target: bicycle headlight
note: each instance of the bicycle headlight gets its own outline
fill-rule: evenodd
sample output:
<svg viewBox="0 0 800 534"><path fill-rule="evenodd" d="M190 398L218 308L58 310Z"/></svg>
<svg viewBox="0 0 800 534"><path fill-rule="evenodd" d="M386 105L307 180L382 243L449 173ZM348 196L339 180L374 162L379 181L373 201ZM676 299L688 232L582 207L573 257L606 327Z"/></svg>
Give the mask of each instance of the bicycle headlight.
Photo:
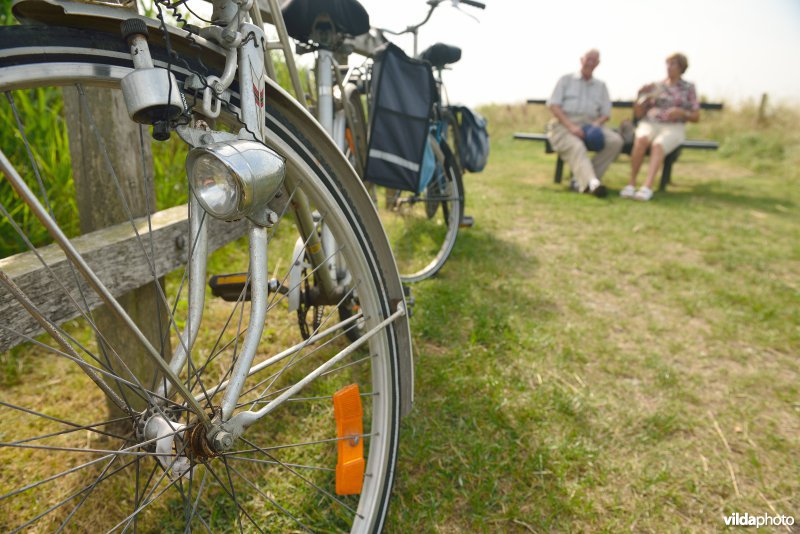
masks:
<svg viewBox="0 0 800 534"><path fill-rule="evenodd" d="M281 187L285 171L284 161L281 157L261 143L245 140L234 140L213 143L205 146L193 148L189 153L186 163L187 172L192 190L203 208L212 216L228 221L256 215L274 195L277 190Z"/></svg>

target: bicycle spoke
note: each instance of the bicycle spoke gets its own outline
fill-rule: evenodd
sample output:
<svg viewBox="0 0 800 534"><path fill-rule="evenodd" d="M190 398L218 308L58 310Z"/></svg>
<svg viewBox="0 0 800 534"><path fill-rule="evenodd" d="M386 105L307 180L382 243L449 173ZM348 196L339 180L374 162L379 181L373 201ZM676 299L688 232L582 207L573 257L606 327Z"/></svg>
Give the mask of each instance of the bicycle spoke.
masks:
<svg viewBox="0 0 800 534"><path fill-rule="evenodd" d="M81 84L76 84L81 106L95 140L102 154L104 162L111 177L121 203L131 227L135 234L137 243L152 274L156 291L163 301L168 310L169 306L166 296L157 281L158 279L153 258L147 253L147 249L135 223L133 213L118 176L105 145L105 141L101 135L91 112L89 103ZM170 324L177 327L174 316L170 316ZM151 215L148 211L147 216L148 224L151 224ZM180 332L178 332L178 339L181 339ZM190 251L194 250L193 246Z"/></svg>
<svg viewBox="0 0 800 534"><path fill-rule="evenodd" d="M301 355L302 351L310 345L306 344L292 354L292 359L283 367L277 372L256 384L246 391L241 393L242 397L260 387L266 382L272 380L266 388L260 395L259 398L267 395L272 386L283 373L288 370L297 365L305 359L315 354L343 337L351 329L356 327L356 325L352 325L345 330L337 331L342 327L338 325L334 326L326 330L336 332L334 336L316 347L307 353ZM330 314L323 322L320 327L325 324L332 314ZM277 363L278 359L272 358L277 360L271 363ZM315 335L319 329L316 330Z"/></svg>
<svg viewBox="0 0 800 534"><path fill-rule="evenodd" d="M326 324L333 314L337 312L340 305L345 302L351 297L355 287L355 286L348 290L336 305L331 307L332 309L317 328L312 333L312 335L318 333L319 329ZM278 379L283 375L285 371L293 366L295 361L298 360L303 359L303 357L298 358L299 352L292 356L289 362L280 370L272 381L266 387L262 395L267 393Z"/></svg>
<svg viewBox="0 0 800 534"><path fill-rule="evenodd" d="M178 479L171 481L157 494L143 504L121 521L112 527L108 532L112 532L114 531L124 524L128 525L151 504L172 487L177 484ZM163 474L154 488L164 479Z"/></svg>
<svg viewBox="0 0 800 534"><path fill-rule="evenodd" d="M176 461L184 454L185 446L178 450L168 465L164 468L162 473L156 481L148 494L142 498L143 504L137 503L136 509L129 515L109 530L113 531L125 523L124 533L130 526L143 511L159 497L172 487L176 485L181 481L183 477L177 477L173 480L154 497L153 495L161 483L168 475L174 466ZM154 462L154 466L147 484L148 486L158 467L163 467L160 462ZM165 436L159 436L158 439Z"/></svg>
<svg viewBox="0 0 800 534"><path fill-rule="evenodd" d="M300 402L323 401L332 401L333 397L332 395L322 395L324 396L306 397L294 397L287 399L287 402ZM363 398L369 397L373 397L379 395L377 392L367 393L362 392L358 395Z"/></svg>
<svg viewBox="0 0 800 534"><path fill-rule="evenodd" d="M72 356L52 347L27 336L21 335L26 341L38 346L49 352L86 367L97 373L107 377L121 385L126 385L134 392L144 400L151 401L158 400L171 405L175 408L186 409L183 405L177 403L167 398L159 396L154 392L145 389L141 389L142 394L138 393L140 391L140 384L133 383L103 369L92 366L81 359ZM4 325L0 325L0 329L4 329L8 330Z"/></svg>
<svg viewBox="0 0 800 534"><path fill-rule="evenodd" d="M179 379L163 360L149 341L120 305L105 285L88 265L59 227L44 211L40 203L33 198L32 194L5 156L0 151L0 164L20 196L25 198L26 202L39 220L46 226L48 231L61 247L63 251L81 272L81 273L101 298L125 325L128 330L135 336L152 362L169 380L200 419L206 424L210 423L208 416L197 403Z"/></svg>
<svg viewBox="0 0 800 534"><path fill-rule="evenodd" d="M111 368L107 353L104 347L110 347L102 333L89 316L83 312L83 311L67 289L61 282L32 243L27 238L16 223L10 216L3 204L0 201L0 213L4 215L24 239L32 252L35 254L40 262L45 268L53 280L55 280L60 288L93 330L98 339L98 345L103 353L109 369ZM122 359L112 347L111 351L124 371L137 383L136 387L133 391L141 390L145 395L148 395L147 391L136 376L129 368L123 359ZM6 273L0 273L4 284L10 290L14 290L13 282L6 280ZM127 400L123 391L120 387L119 390L128 412L133 411L130 404ZM76 357L75 360L80 366L87 365L84 360ZM33 315L40 317L45 321L49 323L37 309ZM61 332L61 328L53 327L55 332ZM17 332L13 332L21 337L26 338L28 337ZM102 365L100 359L95 356L92 357ZM0 325L4 330L11 331L6 326ZM25 306L26 299L19 302ZM152 397L146 399L150 402L153 401ZM20 298L24 297L20 292ZM103 386L99 386L104 390Z"/></svg>
<svg viewBox="0 0 800 534"><path fill-rule="evenodd" d="M228 460L234 460L265 465L282 465L277 462L269 460L263 460L238 456L227 455L224 457ZM293 468L313 470L321 471L334 472L335 474L335 469L331 468L289 463L284 464ZM352 439L350 436L348 439Z"/></svg>
<svg viewBox="0 0 800 534"><path fill-rule="evenodd" d="M223 457L222 462L225 469L225 473L229 484L231 489L230 493L232 498L242 511L244 508L238 505L238 500L236 497L236 492L231 475L231 471L228 464L227 459ZM243 529L241 521L241 514L237 514L237 520L240 533L243 533Z"/></svg>
<svg viewBox="0 0 800 534"><path fill-rule="evenodd" d="M221 454L221 456L226 456L240 454L246 454L264 451L274 451L284 449L317 445L350 440L354 437L363 438L371 438L377 436L377 433L369 433L344 437L328 438L297 443L278 445L256 448L239 450Z"/></svg>
<svg viewBox="0 0 800 534"><path fill-rule="evenodd" d="M191 526L194 518L197 518L206 528L210 534L211 530L209 526L197 512L199 503L204 490L208 474L208 470L205 470L202 478L200 482L200 486L197 491L197 496L192 504L192 506L187 518L185 532L188 534L191 530ZM191 497L191 492L189 492L189 496Z"/></svg>
<svg viewBox="0 0 800 534"><path fill-rule="evenodd" d="M340 328L344 328L358 320L361 316L360 313L321 332L291 347L280 353L252 366L247 376L251 376L275 364L319 340L324 338L333 333L337 332ZM211 389L214 393L223 390L227 387L229 382L225 381ZM252 391L256 387L252 387L248 392Z"/></svg>
<svg viewBox="0 0 800 534"><path fill-rule="evenodd" d="M277 397L295 388L295 385L287 385L282 388L260 396L252 401L248 401L248 403L243 403L240 407L251 402L254 404L263 403L269 399ZM327 376L346 368L363 363L370 360L373 356L369 356L341 366L333 368L320 374L319 377ZM289 396L281 400L281 402L287 402L296 401L298 398Z"/></svg>
<svg viewBox="0 0 800 534"><path fill-rule="evenodd" d="M359 517L364 517L359 514L347 504L326 490L320 487L305 477L288 465L282 462L266 450L261 448L244 438L240 438L244 442L257 450L272 460L277 462L280 466L287 470L296 477L300 479L323 495L324 495L334 502L340 505L350 512ZM352 440L352 436L348 438Z"/></svg>
<svg viewBox="0 0 800 534"><path fill-rule="evenodd" d="M235 498L231 491L228 491L228 489L217 474L214 471L211 467L207 465L206 468L216 480L220 486L228 495L232 499L233 503L237 508L241 512L245 515L260 532L264 532L252 517ZM240 526L241 529L241 523Z"/></svg>
<svg viewBox="0 0 800 534"><path fill-rule="evenodd" d="M360 338L309 373L305 377L298 381L290 388L258 411L259 412L242 412L235 417L242 417L242 420L251 422L260 418L268 414L284 403L287 399L302 389L311 382L315 380L323 373L329 370L346 357L353 353L373 336L403 315L405 315L405 310L400 308L384 320L369 331L364 333Z"/></svg>
<svg viewBox="0 0 800 534"><path fill-rule="evenodd" d="M372 359L375 356L368 356L334 368L320 374L320 377L331 375L347 368L365 363ZM252 401L254 404L277 396L292 388L292 386L287 386L262 396ZM295 402L306 399L298 397L287 397L284 402ZM324 396L322 397L315 397L310 399L316 400L327 399L332 400L333 396ZM371 396L376 396L380 394L377 392L367 394L361 394L362 397L366 395Z"/></svg>
<svg viewBox="0 0 800 534"><path fill-rule="evenodd" d="M40 169L31 149L29 140L25 132L23 123L18 113L13 96L10 92L6 92L6 97L9 102L17 124L18 131L25 145L29 161L34 172L39 189L47 210L53 219L55 219L55 215L52 209L41 174ZM82 287L79 283L78 274L73 266L69 264L70 272L78 290L83 303L87 315L91 316L91 311L85 294Z"/></svg>
<svg viewBox="0 0 800 534"><path fill-rule="evenodd" d="M265 493L255 484L247 478L238 470L234 466L229 468L243 480L260 495L286 515L288 516L304 529L309 532L313 532L310 528L305 525L294 515L278 503L271 497Z"/></svg>
<svg viewBox="0 0 800 534"><path fill-rule="evenodd" d="M16 533L24 529L55 510L63 506L76 498L86 491L93 487L96 487L96 484L109 478L128 467L133 461L129 462L116 469L94 484L91 484L76 492L59 502L53 505L49 508L24 524L18 527L12 532Z"/></svg>
<svg viewBox="0 0 800 534"><path fill-rule="evenodd" d="M11 404L0 400L0 405L12 409L38 417L43 419L47 419L65 425L75 427L71 429L61 431L51 434L28 438L14 442L14 444L43 439L50 437L72 433L83 430L88 430L97 434L115 438L124 441L126 438L110 432L99 430L96 427L111 425L115 423L128 420L128 417L122 417L103 422L86 425L82 425L44 414L36 411Z"/></svg>
<svg viewBox="0 0 800 534"><path fill-rule="evenodd" d="M63 531L64 527L68 524L71 519L85 503L91 495L93 491L104 478L106 473L116 459L116 457L111 459L98 477L96 478L94 483L87 487L84 491L85 494L81 500L73 509L61 524L57 531L58 534Z"/></svg>
<svg viewBox="0 0 800 534"><path fill-rule="evenodd" d="M113 454L108 454L108 455L95 459L44 479L27 485L23 487L0 496L0 501L17 495L39 486L58 479L86 468L101 462L113 456Z"/></svg>

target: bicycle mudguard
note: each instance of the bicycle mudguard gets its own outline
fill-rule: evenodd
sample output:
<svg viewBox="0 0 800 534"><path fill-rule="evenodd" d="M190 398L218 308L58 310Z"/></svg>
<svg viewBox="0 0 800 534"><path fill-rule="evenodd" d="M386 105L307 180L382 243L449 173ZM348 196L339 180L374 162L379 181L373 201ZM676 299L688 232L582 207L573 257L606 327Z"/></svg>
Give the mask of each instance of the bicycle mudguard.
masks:
<svg viewBox="0 0 800 534"><path fill-rule="evenodd" d="M272 79L266 79L265 97L269 113L284 117L310 146L314 147L330 166L329 172L342 185L343 195L347 197L361 221L365 232L364 239L369 243L382 270L381 276L386 283L392 309L388 313L393 313L398 305L405 302L404 292L398 274L393 254L376 210L362 182L345 157L314 117ZM149 40L163 46L164 40L160 21L138 15L125 8L58 0L18 0L11 10L21 22L82 29L120 35L120 22L134 17L143 20L149 28ZM222 72L225 62L224 49L199 36L177 27L167 25L171 46L176 52L189 56L202 55L205 66ZM399 350L399 373L401 402L400 411L403 416L410 411L413 401L414 374L408 313L393 324ZM272 146L268 135L267 144L281 154L281 146ZM238 94L233 94L238 101Z"/></svg>

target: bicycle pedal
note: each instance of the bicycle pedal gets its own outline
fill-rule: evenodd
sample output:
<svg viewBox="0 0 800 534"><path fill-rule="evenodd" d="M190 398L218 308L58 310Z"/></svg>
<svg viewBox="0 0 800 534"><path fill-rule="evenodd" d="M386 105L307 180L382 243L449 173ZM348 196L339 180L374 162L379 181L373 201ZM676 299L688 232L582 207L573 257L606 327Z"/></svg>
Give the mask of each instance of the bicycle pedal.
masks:
<svg viewBox="0 0 800 534"><path fill-rule="evenodd" d="M247 290L242 298L242 292L247 281L247 273L235 273L237 274L215 275L210 278L209 283L213 295L229 302L241 300L246 301L251 300L251 286L247 283ZM289 290L277 280L273 278L268 281L268 293L280 293L284 295L288 294Z"/></svg>
<svg viewBox="0 0 800 534"><path fill-rule="evenodd" d="M234 273L236 274L215 275L210 278L209 285L213 295L229 302L239 300L245 287L247 280L247 273ZM248 301L251 299L250 288L249 283L243 299Z"/></svg>
<svg viewBox="0 0 800 534"><path fill-rule="evenodd" d="M337 439L336 491L337 495L351 495L360 494L363 486L365 465L363 449L363 410L358 384L350 384L336 392L333 396L334 410L337 432Z"/></svg>
<svg viewBox="0 0 800 534"><path fill-rule="evenodd" d="M461 228L471 228L474 224L474 217L472 216L465 215L462 219L459 226Z"/></svg>

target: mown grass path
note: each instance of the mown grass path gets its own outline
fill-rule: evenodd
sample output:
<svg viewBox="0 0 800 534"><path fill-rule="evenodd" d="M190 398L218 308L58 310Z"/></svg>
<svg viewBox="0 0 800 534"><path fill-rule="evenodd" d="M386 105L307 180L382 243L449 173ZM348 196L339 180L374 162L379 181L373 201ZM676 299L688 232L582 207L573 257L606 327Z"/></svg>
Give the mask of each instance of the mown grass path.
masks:
<svg viewBox="0 0 800 534"><path fill-rule="evenodd" d="M800 172L800 140L790 126L797 112L774 113L769 124L757 124L753 108L707 116L689 135L722 140L720 153L684 152L673 173L674 185L647 204L620 199L617 194L628 178L629 159L622 155L605 177L611 191L607 200L574 194L552 183L554 157L544 155L541 144L512 141L512 131L541 131L546 116L521 106L488 108L493 143L490 163L484 174L466 175L467 213L475 216L476 226L461 233L453 257L437 278L414 286L415 306L416 407L404 424L389 532L705 532L725 529L723 515L738 513L800 516Z"/></svg>

